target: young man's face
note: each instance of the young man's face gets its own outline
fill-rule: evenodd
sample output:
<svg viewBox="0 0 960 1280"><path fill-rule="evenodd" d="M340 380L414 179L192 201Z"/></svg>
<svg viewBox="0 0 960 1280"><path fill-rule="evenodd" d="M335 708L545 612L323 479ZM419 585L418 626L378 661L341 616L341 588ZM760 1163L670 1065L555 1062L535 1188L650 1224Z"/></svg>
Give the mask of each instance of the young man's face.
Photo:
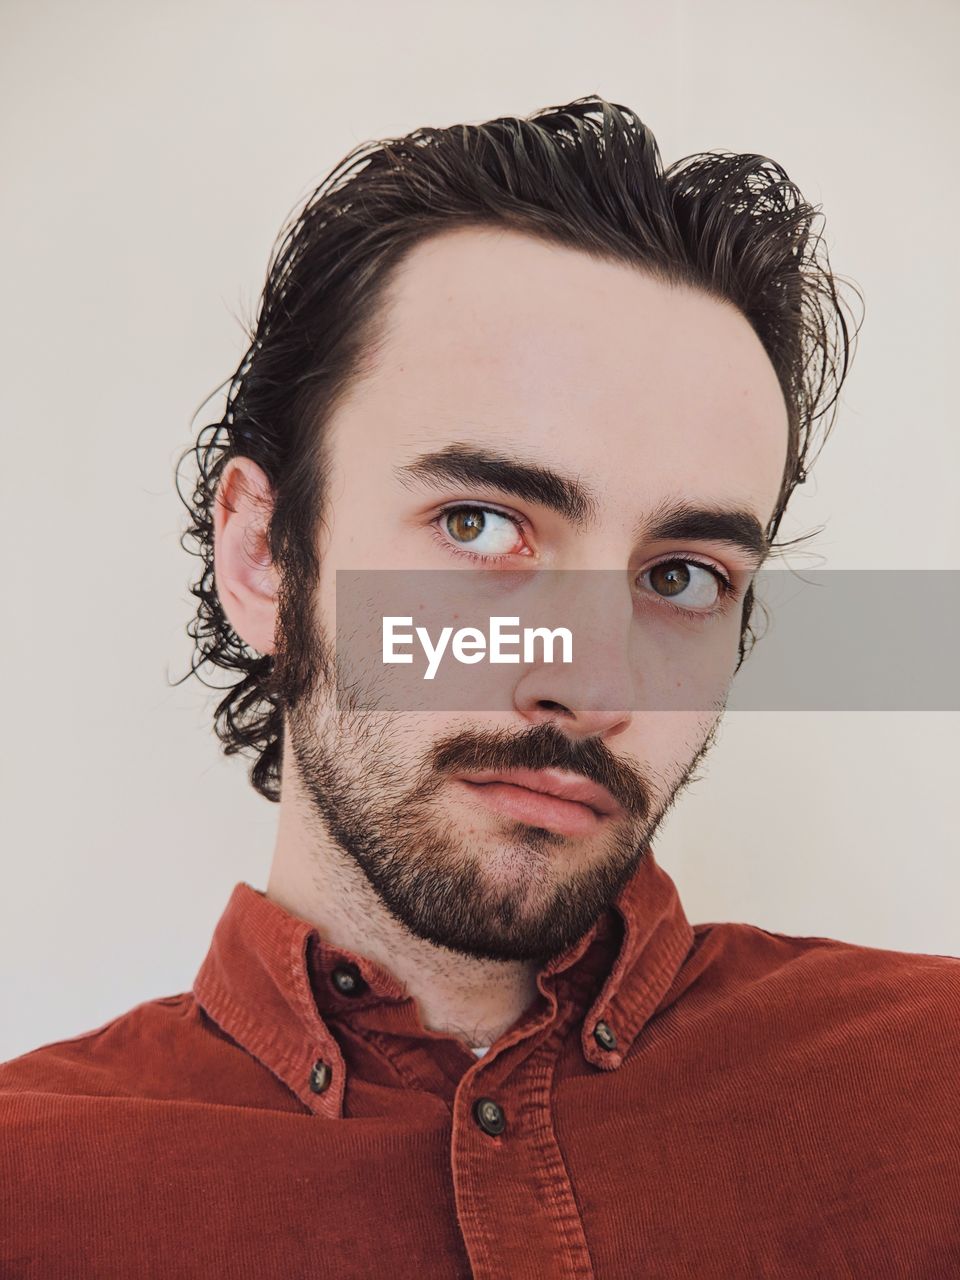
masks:
<svg viewBox="0 0 960 1280"><path fill-rule="evenodd" d="M318 654L334 635L337 569L449 569L482 564L463 555L499 556L502 569L616 570L642 584L639 605L625 586L623 612L594 629L597 660L587 665L501 665L509 712L345 711L317 669L310 694L289 714L284 769L297 769L308 821L318 815L361 868L385 907L416 935L459 952L493 959L540 960L570 946L618 896L667 808L708 746L721 710L638 710L619 640L631 626L642 626L659 652L695 653L700 634L735 667L743 594L759 562L756 553L721 537L651 534L652 523L676 505L740 514L736 531L766 529L777 499L786 456L787 413L774 370L748 322L734 310L696 291L666 286L636 271L514 233L470 228L437 236L411 251L391 292L389 336L373 374L340 406L330 426L331 475L318 545L323 569L309 622ZM554 494L488 479L452 478L435 458L455 445L474 457L538 466L566 479L567 510L558 510ZM526 767L557 770L607 787L600 813L583 803L538 801L528 791L489 781L489 772ZM727 611L705 622L673 614L663 603L709 610L717 594L713 569L731 581L737 593ZM682 559L680 578L645 572L659 562ZM575 482L587 497L578 512L568 502Z"/></svg>

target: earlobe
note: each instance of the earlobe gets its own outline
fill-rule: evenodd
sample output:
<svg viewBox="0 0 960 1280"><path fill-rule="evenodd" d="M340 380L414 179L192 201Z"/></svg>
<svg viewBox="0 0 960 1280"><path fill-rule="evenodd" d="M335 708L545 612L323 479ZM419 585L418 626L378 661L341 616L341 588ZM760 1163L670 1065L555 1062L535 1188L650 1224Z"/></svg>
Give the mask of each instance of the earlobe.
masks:
<svg viewBox="0 0 960 1280"><path fill-rule="evenodd" d="M228 461L218 485L214 507L214 572L216 589L223 609L233 629L250 647L263 654L273 653L279 576L271 556L267 535L274 500L271 485L263 470L249 458L239 457Z"/></svg>

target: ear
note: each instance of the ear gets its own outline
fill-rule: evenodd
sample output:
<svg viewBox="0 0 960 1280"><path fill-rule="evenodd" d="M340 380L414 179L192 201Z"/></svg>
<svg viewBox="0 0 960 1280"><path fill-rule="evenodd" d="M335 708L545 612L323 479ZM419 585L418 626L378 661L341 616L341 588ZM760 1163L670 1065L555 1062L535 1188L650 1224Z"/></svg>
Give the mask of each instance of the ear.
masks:
<svg viewBox="0 0 960 1280"><path fill-rule="evenodd" d="M235 457L226 464L219 480L214 503L214 569L216 589L223 609L234 631L252 648L262 654L274 653L279 574L272 562L266 535L274 501L272 488L264 471L248 457Z"/></svg>

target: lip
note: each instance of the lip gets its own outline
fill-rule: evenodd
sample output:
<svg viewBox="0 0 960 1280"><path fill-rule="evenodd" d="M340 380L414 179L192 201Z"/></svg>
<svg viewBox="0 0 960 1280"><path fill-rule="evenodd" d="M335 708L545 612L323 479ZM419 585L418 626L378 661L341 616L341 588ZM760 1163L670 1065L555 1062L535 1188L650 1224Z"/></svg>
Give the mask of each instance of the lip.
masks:
<svg viewBox="0 0 960 1280"><path fill-rule="evenodd" d="M458 780L473 784L502 783L587 806L599 817L605 818L617 816L622 812L621 807L606 789L580 775L557 769L545 769L539 770L517 769L503 771L489 770L457 774Z"/></svg>

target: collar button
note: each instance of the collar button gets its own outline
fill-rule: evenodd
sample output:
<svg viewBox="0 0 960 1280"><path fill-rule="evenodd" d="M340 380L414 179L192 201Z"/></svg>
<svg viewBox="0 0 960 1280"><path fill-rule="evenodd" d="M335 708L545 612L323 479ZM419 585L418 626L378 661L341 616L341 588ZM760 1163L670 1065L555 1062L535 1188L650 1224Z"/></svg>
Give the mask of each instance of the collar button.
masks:
<svg viewBox="0 0 960 1280"><path fill-rule="evenodd" d="M606 1051L612 1051L616 1049L617 1043L616 1036L608 1024L604 1020L599 1020L594 1029L594 1037L599 1045Z"/></svg>
<svg viewBox="0 0 960 1280"><path fill-rule="evenodd" d="M310 1089L316 1093L323 1093L329 1086L332 1074L330 1066L320 1058L313 1065L310 1075Z"/></svg>
<svg viewBox="0 0 960 1280"><path fill-rule="evenodd" d="M341 994L352 997L363 994L367 989L367 985L356 966L352 964L346 963L336 967L332 972L331 979L335 987Z"/></svg>

